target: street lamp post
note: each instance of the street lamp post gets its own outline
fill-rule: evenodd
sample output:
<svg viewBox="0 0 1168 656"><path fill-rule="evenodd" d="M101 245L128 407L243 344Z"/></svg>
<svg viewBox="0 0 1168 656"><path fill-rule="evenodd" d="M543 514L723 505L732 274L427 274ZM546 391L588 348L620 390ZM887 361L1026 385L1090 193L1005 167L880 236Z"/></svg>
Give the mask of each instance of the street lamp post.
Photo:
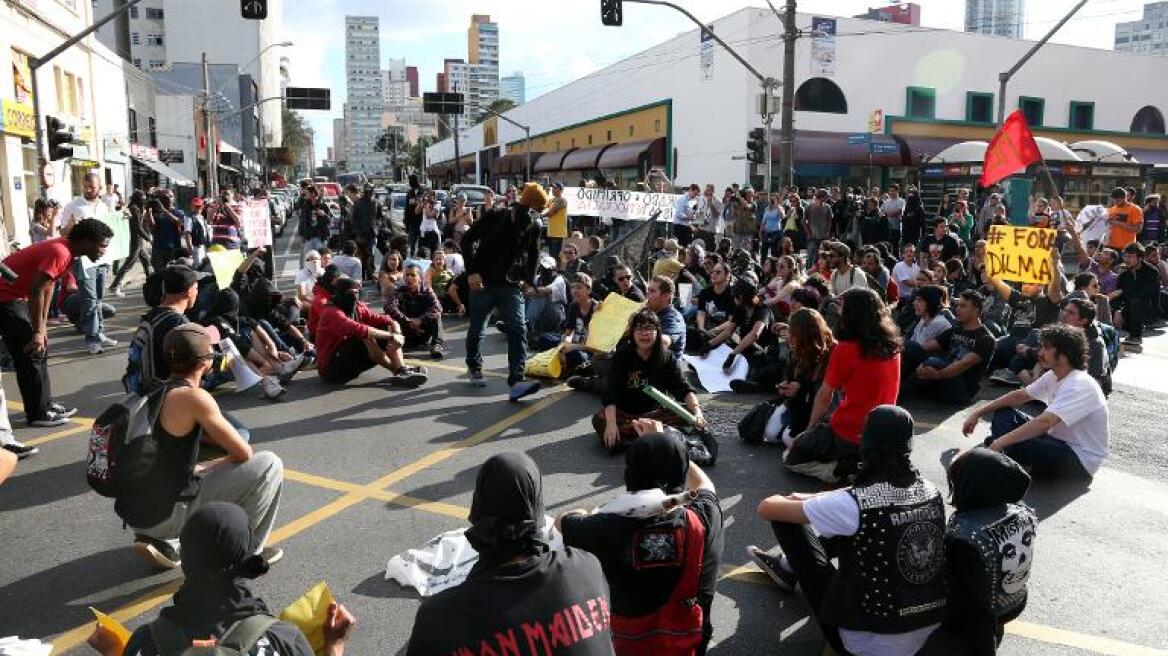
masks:
<svg viewBox="0 0 1168 656"><path fill-rule="evenodd" d="M1030 48L1017 63L1007 71L1000 73L999 78L1000 85L999 90L997 122L999 126L1005 121L1006 91L1008 83L1015 73L1031 59L1034 54L1045 45L1062 26L1066 23L1086 4L1087 0L1080 0L1052 29Z"/></svg>

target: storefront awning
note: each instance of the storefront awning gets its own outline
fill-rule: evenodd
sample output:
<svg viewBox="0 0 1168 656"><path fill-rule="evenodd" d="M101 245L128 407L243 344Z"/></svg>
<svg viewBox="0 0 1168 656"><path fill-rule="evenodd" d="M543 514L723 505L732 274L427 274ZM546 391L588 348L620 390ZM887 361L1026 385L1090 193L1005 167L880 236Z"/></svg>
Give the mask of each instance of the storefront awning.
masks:
<svg viewBox="0 0 1168 656"><path fill-rule="evenodd" d="M1168 149L1161 150L1149 149L1127 148L1127 153L1131 155L1139 164L1152 165L1168 165ZM1104 161L1109 163L1113 161L1120 163L1127 163L1121 158L1110 158Z"/></svg>
<svg viewBox="0 0 1168 656"><path fill-rule="evenodd" d="M134 158L134 160L152 170L156 173L168 179L177 186L193 186L196 184L165 164L157 161Z"/></svg>
<svg viewBox="0 0 1168 656"><path fill-rule="evenodd" d="M637 168L642 155L649 154L649 166L665 166L665 137L660 137L655 139L630 142L614 145L603 152L598 161L597 167L601 169Z"/></svg>
<svg viewBox="0 0 1168 656"><path fill-rule="evenodd" d="M527 157L526 153L515 153L501 156L495 161L494 166L493 173L498 176L515 175L522 175L526 173L526 167ZM545 153L537 152L531 152L531 160L533 168L539 157Z"/></svg>
<svg viewBox="0 0 1168 656"><path fill-rule="evenodd" d="M616 144L605 144L605 145L583 148L574 151L565 157L561 166L561 170L583 171L594 170L598 168L598 163L604 152Z"/></svg>
<svg viewBox="0 0 1168 656"><path fill-rule="evenodd" d="M569 149L544 153L533 165L533 173L553 172L560 171L565 158L576 149Z"/></svg>
<svg viewBox="0 0 1168 656"><path fill-rule="evenodd" d="M233 167L221 163L216 166L217 170L226 171L235 175L242 175L240 171Z"/></svg>
<svg viewBox="0 0 1168 656"><path fill-rule="evenodd" d="M231 153L242 154L242 151L227 142L220 140L219 143L219 153Z"/></svg>
<svg viewBox="0 0 1168 656"><path fill-rule="evenodd" d="M872 141L878 149L869 157L869 144L863 143L855 144L849 143L847 133L797 130L795 134L794 154L795 164L867 165L870 161L873 166L906 166L912 164L911 154L907 145L901 144L890 135L872 135ZM779 130L773 130L772 156L777 162L781 155L780 151Z"/></svg>

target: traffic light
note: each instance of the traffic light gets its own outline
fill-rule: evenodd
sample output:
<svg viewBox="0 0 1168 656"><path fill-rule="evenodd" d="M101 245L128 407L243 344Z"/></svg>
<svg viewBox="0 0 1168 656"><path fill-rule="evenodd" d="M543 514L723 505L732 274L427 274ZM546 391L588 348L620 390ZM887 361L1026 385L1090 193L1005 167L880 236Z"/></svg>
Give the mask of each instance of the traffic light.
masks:
<svg viewBox="0 0 1168 656"><path fill-rule="evenodd" d="M621 26L623 22L622 0L601 0L601 12L602 24L606 26Z"/></svg>
<svg viewBox="0 0 1168 656"><path fill-rule="evenodd" d="M267 0L241 0L241 14L244 19L253 20L265 20L268 15L268 11Z"/></svg>
<svg viewBox="0 0 1168 656"><path fill-rule="evenodd" d="M49 116L46 120L47 124L47 135L49 158L52 161L69 158L73 156L72 144L78 140L72 130L56 117Z"/></svg>
<svg viewBox="0 0 1168 656"><path fill-rule="evenodd" d="M766 146L765 133L764 128L754 128L749 133L746 147L747 151L746 157L748 161L758 163L765 161L765 150Z"/></svg>

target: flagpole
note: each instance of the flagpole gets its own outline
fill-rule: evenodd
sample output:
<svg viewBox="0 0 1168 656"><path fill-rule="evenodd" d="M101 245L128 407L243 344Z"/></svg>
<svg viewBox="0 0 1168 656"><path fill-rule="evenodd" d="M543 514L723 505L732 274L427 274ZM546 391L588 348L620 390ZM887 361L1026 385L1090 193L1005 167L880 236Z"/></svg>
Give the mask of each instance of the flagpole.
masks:
<svg viewBox="0 0 1168 656"><path fill-rule="evenodd" d="M1061 197L1061 193L1059 193L1059 189L1047 165L1044 156L1041 160L1041 168L1053 192L1053 195Z"/></svg>

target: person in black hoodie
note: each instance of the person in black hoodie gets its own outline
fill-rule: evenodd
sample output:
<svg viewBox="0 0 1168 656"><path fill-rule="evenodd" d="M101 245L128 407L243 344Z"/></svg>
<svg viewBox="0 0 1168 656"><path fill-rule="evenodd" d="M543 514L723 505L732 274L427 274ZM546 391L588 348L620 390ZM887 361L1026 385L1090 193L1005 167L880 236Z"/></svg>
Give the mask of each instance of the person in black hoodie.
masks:
<svg viewBox="0 0 1168 656"><path fill-rule="evenodd" d="M949 602L945 633L965 648L963 652L946 652L978 656L993 656L1002 639L1005 624L1020 615L1027 602L1027 583L1031 567L1038 521L1034 511L1022 501L1032 479L1019 464L1004 454L977 446L954 459L948 470L951 501L956 511L950 518L946 535L946 551L948 567Z"/></svg>
<svg viewBox="0 0 1168 656"><path fill-rule="evenodd" d="M919 191L916 187L909 187L905 196L906 203L901 222L901 243L917 245L920 241L927 216Z"/></svg>

